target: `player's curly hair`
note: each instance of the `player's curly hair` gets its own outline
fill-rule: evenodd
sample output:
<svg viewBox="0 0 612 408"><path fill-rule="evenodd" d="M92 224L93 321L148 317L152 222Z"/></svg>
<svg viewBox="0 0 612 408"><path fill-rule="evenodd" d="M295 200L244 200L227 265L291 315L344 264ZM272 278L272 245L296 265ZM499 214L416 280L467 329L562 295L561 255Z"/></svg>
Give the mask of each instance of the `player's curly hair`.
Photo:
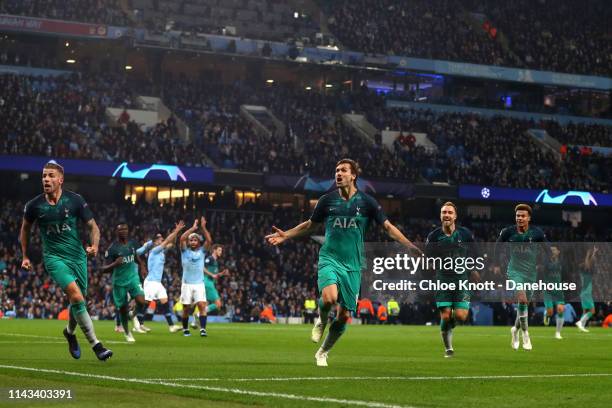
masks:
<svg viewBox="0 0 612 408"><path fill-rule="evenodd" d="M355 175L356 176L354 182L356 187L357 183L357 180L361 173L361 169L358 163L355 161L349 158L343 158L337 162L336 167L337 167L342 164L349 164L349 165L351 169L351 174Z"/></svg>

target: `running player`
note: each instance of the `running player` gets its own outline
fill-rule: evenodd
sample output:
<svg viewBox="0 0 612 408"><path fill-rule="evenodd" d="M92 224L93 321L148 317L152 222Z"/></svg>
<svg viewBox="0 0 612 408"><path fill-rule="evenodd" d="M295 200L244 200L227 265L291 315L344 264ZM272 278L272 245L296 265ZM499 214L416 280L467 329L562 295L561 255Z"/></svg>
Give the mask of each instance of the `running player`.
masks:
<svg viewBox="0 0 612 408"><path fill-rule="evenodd" d="M459 281L467 281L469 271L447 270L436 270L436 280L445 283L455 283L457 290L436 291L436 305L440 312L440 324L441 334L445 350L445 357L451 357L455 354L452 344L453 330L457 321L465 322L468 318L470 297L469 291L459 289ZM445 202L440 211L441 226L432 231L427 238L425 251L427 256L445 258L467 257L473 251L463 243L474 243L473 235L466 227L456 226L457 214L457 208L453 202Z"/></svg>
<svg viewBox="0 0 612 408"><path fill-rule="evenodd" d="M206 306L206 296L203 279L205 254L204 248L209 248L212 241L209 231L206 228L206 221L204 217L201 217L201 228L206 240L200 235L196 233L198 226L198 219L195 220L193 226L182 234L180 238L181 256L183 273L180 300L183 306L182 320L183 336L191 336L190 332L188 328L188 323L192 305L197 305L199 312L200 332L200 336L207 337L206 326L207 317Z"/></svg>
<svg viewBox="0 0 612 408"><path fill-rule="evenodd" d="M82 197L74 192L63 190L64 168L52 159L43 168L42 175L43 193L31 200L26 204L19 238L23 257L21 267L25 270L32 271L32 264L27 254L30 232L34 223L38 224L42 241L43 255L43 262L46 270L54 281L60 286L70 302L68 324L63 333L68 342L70 355L79 360L81 353L75 331L78 324L99 360L104 361L110 358L113 354L111 350L105 348L95 335L93 324L86 307L85 297L88 283L87 266L87 256L96 256L98 251L100 231L89 207ZM89 244L84 251L77 228L78 220L86 223L89 233Z"/></svg>
<svg viewBox="0 0 612 408"><path fill-rule="evenodd" d="M316 321L310 338L315 342L319 342L323 334L332 306L339 303L339 310L322 345L315 354L316 366L327 366L327 354L345 330L347 321L356 309L356 303L360 288L361 271L365 265L364 244L364 236L369 223L372 220L383 226L389 236L411 250L420 251L388 220L381 207L374 198L356 189L360 170L358 164L350 159L341 159L335 167L336 189L322 196L318 201L310 219L289 230L285 231L273 226L275 232L265 237L271 245L278 245L289 239L295 238L313 233L320 223L325 222L325 241L319 253L318 272L318 286L321 296L319 302L320 316Z"/></svg>
<svg viewBox="0 0 612 408"><path fill-rule="evenodd" d="M519 283L535 283L537 279L537 265L538 245L532 243L546 242L546 237L543 231L537 227L530 226L532 210L528 204L520 204L515 207L515 225L503 229L497 239L497 243L506 242L511 243L510 250L510 258L507 269L507 279ZM522 335L523 349L533 350L528 331L528 306L532 293L528 291L519 290L515 292L518 305L518 310L514 326L511 329L512 340L511 345L514 350L518 350L520 344L519 331Z"/></svg>
<svg viewBox="0 0 612 408"><path fill-rule="evenodd" d="M123 328L126 341L132 343L136 341L129 330L129 317L128 306L129 302L128 295L136 301L136 308L138 320L142 327L144 319L144 311L147 305L144 296L144 292L138 272L138 267L136 264L136 257L146 252L152 245L152 241L149 241L139 248L137 244L134 240L129 239L129 228L126 222L121 221L117 225L115 229L117 240L111 244L105 253L106 262L113 261L101 267L101 271L113 270L112 280L113 290L113 299L116 307L119 311L121 323ZM144 329L137 331L138 332L145 333Z"/></svg>
<svg viewBox="0 0 612 408"><path fill-rule="evenodd" d="M583 313L580 320L576 324L578 329L583 332L590 332L586 327L589 320L595 312L595 307L592 294L592 279L595 266L594 264L598 251L598 247L595 246L589 249L584 260L580 265L580 271L581 289L580 296L582 309Z"/></svg>
<svg viewBox="0 0 612 408"><path fill-rule="evenodd" d="M175 326L172 320L172 315L169 309L168 300L168 296L166 290L161 282L164 271L165 259L165 252L173 246L178 234L185 226L183 221L179 221L172 232L164 239L161 233L157 234L153 243L154 247L149 251L147 267L148 274L144 282L144 287L145 299L147 303L154 300L159 300L160 306L160 310L164 315L168 324L169 331L173 333L179 330L179 326Z"/></svg>
<svg viewBox="0 0 612 408"><path fill-rule="evenodd" d="M555 339L562 339L561 332L564 322L564 313L565 309L564 294L562 290L546 290L544 293L544 303L546 310L544 325L548 326L550 319L553 315L553 313L556 309L556 315L555 322L556 324ZM551 256L549 262L546 264L544 272L544 281L548 283L561 283L562 279L561 272L562 268L560 260L560 252L559 248L555 246L550 246Z"/></svg>

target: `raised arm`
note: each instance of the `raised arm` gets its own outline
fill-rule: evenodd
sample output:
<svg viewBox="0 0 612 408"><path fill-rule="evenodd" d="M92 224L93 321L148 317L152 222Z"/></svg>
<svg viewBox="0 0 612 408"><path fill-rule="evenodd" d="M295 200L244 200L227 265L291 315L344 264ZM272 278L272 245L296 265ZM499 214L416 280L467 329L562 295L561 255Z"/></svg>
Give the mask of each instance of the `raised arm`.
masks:
<svg viewBox="0 0 612 408"><path fill-rule="evenodd" d="M211 235L209 231L206 227L207 223L206 218L202 216L200 221L200 225L205 241L203 245L203 246L206 250L210 250L213 244Z"/></svg>
<svg viewBox="0 0 612 408"><path fill-rule="evenodd" d="M181 235L180 240L180 249L182 250L186 249L187 243L188 238L190 234L196 231L198 227L198 221L197 218L194 222L193 226L187 230Z"/></svg>
<svg viewBox="0 0 612 408"><path fill-rule="evenodd" d="M31 229L33 224L24 217L23 219L19 237L21 245L22 253L22 258L23 256L21 268L27 270L31 270L32 267L30 259L27 255L27 251Z"/></svg>
<svg viewBox="0 0 612 408"><path fill-rule="evenodd" d="M421 250L409 240L408 240L402 232L387 219L383 222L383 227L389 236L394 240L402 245L408 249L412 251L416 251L419 255L423 253Z"/></svg>
<svg viewBox="0 0 612 408"><path fill-rule="evenodd" d="M165 239L161 244L160 246L164 248L168 248L171 247L174 242L175 241L178 234L185 226L184 222L181 219L179 222L175 224L175 228L174 229Z"/></svg>
<svg viewBox="0 0 612 408"><path fill-rule="evenodd" d="M587 254L585 258L584 264L586 269L588 270L592 269L595 259L595 257L599 249L595 246L587 251Z"/></svg>
<svg viewBox="0 0 612 408"><path fill-rule="evenodd" d="M301 223L291 229L284 231L280 229L275 226L272 227L275 232L266 236L265 238L269 244L276 246L287 240L311 234L317 229L320 224L316 223L311 220L306 221Z"/></svg>
<svg viewBox="0 0 612 408"><path fill-rule="evenodd" d="M153 245L153 241L152 240L148 240L150 241L145 242L141 247L136 250L136 254L139 256L143 254L149 250Z"/></svg>

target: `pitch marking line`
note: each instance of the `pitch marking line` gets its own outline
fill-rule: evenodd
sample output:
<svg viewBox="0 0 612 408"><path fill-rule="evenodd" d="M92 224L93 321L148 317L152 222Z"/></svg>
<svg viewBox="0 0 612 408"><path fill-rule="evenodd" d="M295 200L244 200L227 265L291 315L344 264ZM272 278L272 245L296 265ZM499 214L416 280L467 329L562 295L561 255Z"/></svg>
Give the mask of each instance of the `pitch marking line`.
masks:
<svg viewBox="0 0 612 408"><path fill-rule="evenodd" d="M0 336L26 337L34 338L51 339L63 339L63 337L55 336L51 336L31 335L27 334L9 333L0 333ZM124 341L105 340L103 343L106 344L129 344ZM58 344L62 343L66 343L66 341L57 341Z"/></svg>
<svg viewBox="0 0 612 408"><path fill-rule="evenodd" d="M93 378L103 380L134 383L150 385L159 385L176 388L186 388L233 394L275 398L292 400L331 403L346 405L360 406L380 408L416 408L411 406L403 406L372 401L350 400L333 398L305 396L300 395L271 392L264 392L240 389L236 388L227 388L211 386L204 386L174 383L170 382L135 378L130 378L75 372L60 370L36 368L7 365L0 365L0 368L43 373L59 374L78 377Z"/></svg>
<svg viewBox="0 0 612 408"><path fill-rule="evenodd" d="M560 374L538 375L511 375L467 376L353 376L343 377L339 376L319 377L280 377L258 378L197 378L192 377L176 378L148 378L142 379L148 381L206 381L215 382L219 381L230 382L267 382L296 381L313 381L336 380L389 380L412 381L441 380L468 380L479 379L488 380L511 379L550 378L598 377L611 377L612 373L578 373L574 374Z"/></svg>

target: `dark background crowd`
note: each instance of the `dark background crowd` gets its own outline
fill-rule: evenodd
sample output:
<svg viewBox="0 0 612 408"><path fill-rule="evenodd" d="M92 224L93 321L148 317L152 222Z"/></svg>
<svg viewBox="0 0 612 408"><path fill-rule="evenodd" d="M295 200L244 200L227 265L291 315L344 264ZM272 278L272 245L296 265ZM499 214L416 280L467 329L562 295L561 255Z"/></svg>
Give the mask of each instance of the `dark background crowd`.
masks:
<svg viewBox="0 0 612 408"><path fill-rule="evenodd" d="M176 114L150 128L142 128L127 116L114 123L106 117L106 107L137 107L138 91L152 84L131 84L122 75L73 75L66 77L34 77L0 74L0 84L4 90L0 98L0 115L8 120L0 122L0 153L137 162L179 163L194 166L208 165L210 161L219 167L264 173L329 177L337 157L352 157L360 162L367 179L392 179L411 182L439 181L454 184L482 184L532 188L573 189L604 191L609 190L611 158L594 151L569 149L561 156L543 148L526 132L530 129L545 129L561 143L588 144L611 147L611 127L601 125L542 123L499 116L490 118L473 114L439 113L418 109L387 109L384 98L364 88L353 91L321 92L279 85L259 87L243 83L219 84L210 80L166 79L160 96ZM371 139L361 135L344 120L343 115L350 112L363 113L378 130L389 129L403 132L392 146L385 146L379 133ZM269 134L260 131L239 112L242 104L263 105L286 126L283 131L268 123ZM438 148L433 151L401 139L413 132L424 132ZM180 137L177 127L177 118L183 119L193 132L190 138Z"/></svg>
<svg viewBox="0 0 612 408"><path fill-rule="evenodd" d="M252 0L248 2L207 0L174 1L132 0L125 2L114 0L43 1L39 0L6 0L0 3L0 13L132 27L143 27L157 33L169 31L221 34L281 41L304 41L316 44L322 41L315 33L329 31L343 47L371 54L385 54L562 72L610 77L612 73L612 45L609 28L612 13L607 0L590 0L587 5L571 0L521 0L503 3L493 0L472 0L459 3L448 0L382 0L374 2L355 0L288 2L276 0Z"/></svg>

